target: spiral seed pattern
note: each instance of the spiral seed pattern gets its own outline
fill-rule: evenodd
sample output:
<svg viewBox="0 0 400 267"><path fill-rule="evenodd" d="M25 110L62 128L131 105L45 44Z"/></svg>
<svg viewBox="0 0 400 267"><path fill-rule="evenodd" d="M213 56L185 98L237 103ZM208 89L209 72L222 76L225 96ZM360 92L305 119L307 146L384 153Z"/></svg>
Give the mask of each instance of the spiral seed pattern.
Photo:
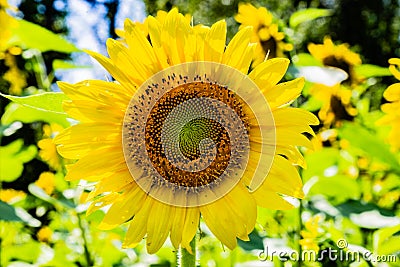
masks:
<svg viewBox="0 0 400 267"><path fill-rule="evenodd" d="M231 88L227 73L223 71L226 66L208 62L192 62L169 68L157 74L144 83L132 98L125 115L123 134L123 141L125 158L132 176L142 189L155 198L166 203L179 206L199 206L218 199L230 191L242 177L247 167L251 149L249 135L257 125L253 125L257 116L243 97L253 97L254 90ZM244 74L233 73L242 78ZM255 132L262 133L257 128Z"/></svg>

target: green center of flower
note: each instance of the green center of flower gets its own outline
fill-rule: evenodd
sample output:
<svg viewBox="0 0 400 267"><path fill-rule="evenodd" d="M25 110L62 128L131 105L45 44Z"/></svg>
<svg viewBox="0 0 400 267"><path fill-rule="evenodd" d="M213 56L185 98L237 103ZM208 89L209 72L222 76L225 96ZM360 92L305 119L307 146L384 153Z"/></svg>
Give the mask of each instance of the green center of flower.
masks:
<svg viewBox="0 0 400 267"><path fill-rule="evenodd" d="M159 99L149 114L146 126L146 149L153 166L164 180L177 185L192 188L206 185L216 181L226 169L231 158L230 135L222 123L228 124L222 118L226 117L226 109L229 108L239 115L240 120L229 120L228 127L239 127L244 124L247 130L249 126L243 108L244 103L239 97L227 88L216 84L201 82L194 82L178 86L165 94Z"/></svg>
<svg viewBox="0 0 400 267"><path fill-rule="evenodd" d="M209 142L218 143L220 142L220 136L225 135L224 130L221 125L213 120L206 118L202 117L200 118L196 118L192 120L185 124L179 134L179 147L183 155L191 160L195 160L201 157L201 151L207 150L212 143Z"/></svg>

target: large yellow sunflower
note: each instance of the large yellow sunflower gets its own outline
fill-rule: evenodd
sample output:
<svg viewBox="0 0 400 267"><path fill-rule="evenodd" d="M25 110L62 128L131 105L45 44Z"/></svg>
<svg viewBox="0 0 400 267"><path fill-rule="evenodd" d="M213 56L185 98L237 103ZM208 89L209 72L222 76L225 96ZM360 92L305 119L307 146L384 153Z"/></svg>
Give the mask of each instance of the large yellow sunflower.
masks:
<svg viewBox="0 0 400 267"><path fill-rule="evenodd" d="M100 227L107 230L129 221L123 247L133 247L145 238L149 254L157 252L169 236L174 247L183 247L191 252L190 243L198 229L200 216L216 237L231 250L237 245L237 238L248 241L248 235L254 228L257 215L257 206L274 209L288 209L294 207L282 197L288 196L303 198L302 183L295 165L304 166L304 160L296 146L311 146L310 142L302 133L307 132L313 134L310 124L318 124L317 118L307 111L287 106L301 93L304 82L302 78L279 84L289 64L289 60L277 58L261 63L247 75L256 47L251 43L252 29L246 27L240 30L226 47L226 22L221 20L210 27L192 27L182 14L174 9L167 14L163 23L152 17L148 17L149 40L135 23L126 19L124 27L126 44L110 39L106 42L110 59L95 52L88 52L110 72L116 82L90 80L75 84L59 83L60 88L71 98L64 105L66 112L81 123L67 129L55 138L59 153L66 158L78 159L77 163L67 166L69 180L84 179L98 182L88 198L92 200L88 213L110 205Z"/></svg>
<svg viewBox="0 0 400 267"><path fill-rule="evenodd" d="M391 129L388 138L389 143L392 147L392 149L396 151L400 149L400 141L399 137L400 127L400 83L396 83L389 86L385 91L383 95L386 100L391 103L386 103L381 106L382 111L387 114L378 121L378 124L385 125L390 125ZM400 80L400 73L399 69L400 65L400 58L391 58L389 61L390 66L389 69L393 75L396 79Z"/></svg>
<svg viewBox="0 0 400 267"><path fill-rule="evenodd" d="M293 45L284 41L285 35L284 33L279 31L278 24L274 23L272 14L264 7L257 8L249 3L240 3L238 9L238 13L235 17L235 20L241 24L239 30L248 26L252 26L254 30L250 41L257 43L256 51L254 55L253 67L264 61L264 59L268 53L268 58L283 57L285 52L293 50Z"/></svg>

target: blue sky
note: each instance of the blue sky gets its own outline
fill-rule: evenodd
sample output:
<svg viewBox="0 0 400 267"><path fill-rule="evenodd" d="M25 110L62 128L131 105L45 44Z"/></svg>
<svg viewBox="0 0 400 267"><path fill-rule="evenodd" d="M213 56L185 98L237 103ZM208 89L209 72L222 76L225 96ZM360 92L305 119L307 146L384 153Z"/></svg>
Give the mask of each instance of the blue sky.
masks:
<svg viewBox="0 0 400 267"><path fill-rule="evenodd" d="M92 50L107 55L105 43L108 37L108 22L106 18L106 11L103 5L98 5L92 6L84 0L68 0L68 9L69 13L65 20L70 31L68 37L78 48ZM108 74L101 66L87 55L82 53L77 53L72 56L74 61L77 65L90 65L94 68L58 72L57 77L61 80L71 83L73 83L88 79L106 79ZM126 18L136 21L143 21L145 17L145 8L144 3L140 0L124 0L120 2L119 9L116 16L117 20L116 23L118 28L123 28L123 23Z"/></svg>

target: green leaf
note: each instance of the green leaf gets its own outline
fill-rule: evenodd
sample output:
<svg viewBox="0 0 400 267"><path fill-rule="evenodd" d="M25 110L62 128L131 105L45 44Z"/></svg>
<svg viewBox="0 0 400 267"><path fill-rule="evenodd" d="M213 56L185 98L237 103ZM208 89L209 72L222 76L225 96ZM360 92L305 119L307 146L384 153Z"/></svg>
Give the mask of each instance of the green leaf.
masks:
<svg viewBox="0 0 400 267"><path fill-rule="evenodd" d="M13 30L13 37L9 40L8 45L16 45L21 47L25 49L34 48L40 50L41 52L52 51L56 51L66 53L76 52L81 51L71 43L66 40L60 36L40 26L25 20L17 20L17 26Z"/></svg>
<svg viewBox="0 0 400 267"><path fill-rule="evenodd" d="M0 147L0 181L4 181L9 182L16 180L22 173L24 168L23 164L30 161L36 156L37 152L37 148L33 145L27 147L23 147L23 139L19 139L5 146Z"/></svg>
<svg viewBox="0 0 400 267"><path fill-rule="evenodd" d="M307 163L308 168L303 170L303 177L306 181L313 176L323 176L325 170L330 167L338 164L340 154L338 150L333 148L326 148L306 155L305 159Z"/></svg>
<svg viewBox="0 0 400 267"><path fill-rule="evenodd" d="M377 254L384 255L394 254L396 252L400 251L400 224L392 227L388 227L380 229L374 232L373 237L373 244L374 250Z"/></svg>
<svg viewBox="0 0 400 267"><path fill-rule="evenodd" d="M76 66L73 62L56 59L55 58L52 65L54 70L64 69L68 69L85 68L91 68L91 66L77 65Z"/></svg>
<svg viewBox="0 0 400 267"><path fill-rule="evenodd" d="M17 216L16 212L14 207L0 200L0 220L7 221L15 221L22 222L22 219Z"/></svg>
<svg viewBox="0 0 400 267"><path fill-rule="evenodd" d="M65 114L62 108L62 102L69 99L64 93L58 92L46 92L44 93L27 96L23 96L23 97L4 94L0 93L0 95L16 103L29 107L44 111L53 112L61 114Z"/></svg>
<svg viewBox="0 0 400 267"><path fill-rule="evenodd" d="M290 27L293 28L297 27L300 24L304 22L313 20L318 18L332 15L334 13L330 10L326 9L311 8L307 8L309 9L305 9L294 12L291 16L289 22Z"/></svg>
<svg viewBox="0 0 400 267"><path fill-rule="evenodd" d="M366 203L362 202L359 200L350 200L346 202L335 207L340 211L340 212L343 216L350 217L351 214L360 214L365 212L377 210L380 214L385 216L387 217L391 217L395 216L394 212L386 209L381 208L375 204L373 203Z"/></svg>
<svg viewBox="0 0 400 267"><path fill-rule="evenodd" d="M242 248L247 251L256 250L264 250L263 238L258 234L257 230L253 230L249 235L249 241L245 241L238 239L238 245Z"/></svg>
<svg viewBox="0 0 400 267"><path fill-rule="evenodd" d="M318 177L318 180L314 183L309 192L309 195L316 195L320 194L323 195L329 199L332 199L334 203L341 203L349 199L358 199L361 193L358 184L355 180L344 175L338 175L331 177Z"/></svg>
<svg viewBox="0 0 400 267"><path fill-rule="evenodd" d="M54 112L50 112L37 109L15 103L10 103L6 108L5 112L1 119L1 124L10 124L16 121L20 121L24 123L30 123L38 121L43 121L49 123L56 123L64 127L67 127L71 124L67 120L67 115L59 113Z"/></svg>
<svg viewBox="0 0 400 267"><path fill-rule="evenodd" d="M23 240L25 241L18 244L14 244L5 246L2 246L2 262L11 263L15 266L36 266L28 264L29 262L34 263L40 254L40 243L31 239L27 240ZM13 266L10 264L6 264L3 266ZM18 237L21 238L21 236ZM3 258L4 255L4 260Z"/></svg>
<svg viewBox="0 0 400 267"><path fill-rule="evenodd" d="M306 53L299 53L293 57L293 64L297 66L323 66L322 62L318 60L310 54Z"/></svg>
<svg viewBox="0 0 400 267"><path fill-rule="evenodd" d="M383 141L378 139L376 135L374 135L360 125L355 123L346 123L339 130L339 134L340 138L348 140L352 146L356 147L362 150L378 160L389 165L396 173L400 173L400 165L395 156L391 153L389 148Z"/></svg>
<svg viewBox="0 0 400 267"><path fill-rule="evenodd" d="M363 64L355 67L355 71L358 76L361 76L367 78L371 77L390 76L392 75L388 68L384 67L382 67L370 64Z"/></svg>
<svg viewBox="0 0 400 267"><path fill-rule="evenodd" d="M33 195L40 199L49 203L55 206L67 208L67 209L74 208L75 206L72 202L60 196L59 199L57 199L47 194L43 189L32 183L28 187L29 192Z"/></svg>
<svg viewBox="0 0 400 267"><path fill-rule="evenodd" d="M314 97L310 97L305 103L301 105L301 108L306 110L312 112L319 110L322 106L323 102L319 100Z"/></svg>

